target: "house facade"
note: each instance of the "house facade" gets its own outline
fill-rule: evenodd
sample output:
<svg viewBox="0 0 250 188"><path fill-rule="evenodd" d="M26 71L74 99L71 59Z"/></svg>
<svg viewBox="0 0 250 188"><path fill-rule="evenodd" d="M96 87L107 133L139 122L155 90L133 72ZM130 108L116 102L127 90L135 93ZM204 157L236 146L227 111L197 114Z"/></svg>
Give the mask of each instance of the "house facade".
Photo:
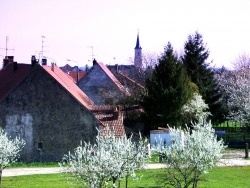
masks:
<svg viewBox="0 0 250 188"><path fill-rule="evenodd" d="M4 66L0 72L0 126L5 129L8 135L12 137L19 136L27 142L21 153L21 160L27 162L44 161L60 161L63 155L70 151L79 145L80 141L94 141L100 122L91 111L91 106L94 105L93 101L72 82L57 66L52 64L50 67L46 65L39 65L34 56L29 64L19 64L13 61L4 60Z"/></svg>
<svg viewBox="0 0 250 188"><path fill-rule="evenodd" d="M81 89L83 91L88 95L91 100L93 100L96 105L112 105L116 104L122 99L129 95L130 95L128 91L126 89L118 80L106 66L102 63L100 63L95 60L93 61L93 65L91 68L84 77L80 80L79 79L78 85Z"/></svg>

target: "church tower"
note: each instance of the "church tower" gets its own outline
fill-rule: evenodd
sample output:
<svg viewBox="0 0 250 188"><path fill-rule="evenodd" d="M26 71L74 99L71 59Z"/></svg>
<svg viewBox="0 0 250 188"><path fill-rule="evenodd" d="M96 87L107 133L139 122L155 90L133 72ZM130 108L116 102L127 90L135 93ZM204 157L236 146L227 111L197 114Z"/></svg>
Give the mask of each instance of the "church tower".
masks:
<svg viewBox="0 0 250 188"><path fill-rule="evenodd" d="M137 35L136 45L134 49L135 50L134 61L134 65L139 68L143 67L142 66L142 52L141 54L142 49L140 45L139 38L139 32Z"/></svg>

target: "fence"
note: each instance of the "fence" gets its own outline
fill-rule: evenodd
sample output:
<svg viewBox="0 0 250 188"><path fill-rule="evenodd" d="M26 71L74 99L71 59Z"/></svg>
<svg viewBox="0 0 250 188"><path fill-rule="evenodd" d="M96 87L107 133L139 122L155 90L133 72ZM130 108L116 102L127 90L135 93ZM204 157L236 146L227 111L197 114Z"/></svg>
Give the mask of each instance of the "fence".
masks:
<svg viewBox="0 0 250 188"><path fill-rule="evenodd" d="M244 127L246 126L241 126L240 124L234 123L234 126L220 126L212 127L215 129L218 139L223 139L226 144L230 147L240 148L244 148L246 143L250 143L250 126Z"/></svg>

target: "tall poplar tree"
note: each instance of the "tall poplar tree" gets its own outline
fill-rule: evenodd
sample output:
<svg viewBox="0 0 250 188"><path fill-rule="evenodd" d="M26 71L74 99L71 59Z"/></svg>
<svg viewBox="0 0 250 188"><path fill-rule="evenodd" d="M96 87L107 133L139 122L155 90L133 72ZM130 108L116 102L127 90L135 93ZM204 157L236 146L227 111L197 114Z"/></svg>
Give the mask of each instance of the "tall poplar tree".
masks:
<svg viewBox="0 0 250 188"><path fill-rule="evenodd" d="M192 85L185 69L174 52L172 47L170 43L168 43L164 50L164 52L160 58L158 64L156 65L150 78L147 79L145 85L147 91L145 96L144 96L142 105L144 109L148 126L146 128L155 129L159 126L165 127L168 123L169 126L176 126L181 125L180 118L181 120L181 110L183 106L192 96L193 92Z"/></svg>
<svg viewBox="0 0 250 188"><path fill-rule="evenodd" d="M205 103L209 105L209 110L212 114L211 119L215 122L220 122L224 121L225 113L226 113L222 107L222 101L221 99L222 95L220 92L218 84L214 76L214 72L210 66L210 64L207 60L209 56L209 52L205 45L204 46L202 35L197 32L193 35L188 35L188 39L185 43L184 48L184 54L181 59L191 79L191 81L197 85L200 93L205 101Z"/></svg>

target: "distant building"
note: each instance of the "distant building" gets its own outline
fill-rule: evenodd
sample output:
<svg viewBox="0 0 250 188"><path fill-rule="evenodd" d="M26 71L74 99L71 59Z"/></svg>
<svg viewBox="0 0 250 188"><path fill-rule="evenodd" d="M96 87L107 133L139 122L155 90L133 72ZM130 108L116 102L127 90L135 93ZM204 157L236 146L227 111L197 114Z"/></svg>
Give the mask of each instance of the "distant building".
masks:
<svg viewBox="0 0 250 188"><path fill-rule="evenodd" d="M85 76L86 72L86 69L84 72L80 67L76 66L72 67L70 65L66 64L65 66L59 68L68 75L70 79L71 79L77 84L80 79Z"/></svg>
<svg viewBox="0 0 250 188"><path fill-rule="evenodd" d="M93 64L93 65L84 77L80 80L79 81L78 85L81 89L85 93L88 95L91 100L93 100L96 105L112 105L117 104L118 101L123 98L130 94L129 93L126 89L112 73L103 63L98 62L94 59Z"/></svg>
<svg viewBox="0 0 250 188"><path fill-rule="evenodd" d="M137 35L136 45L134 49L135 54L134 55L134 63L135 67L140 68L142 68L142 49L140 45L139 36L139 32Z"/></svg>

